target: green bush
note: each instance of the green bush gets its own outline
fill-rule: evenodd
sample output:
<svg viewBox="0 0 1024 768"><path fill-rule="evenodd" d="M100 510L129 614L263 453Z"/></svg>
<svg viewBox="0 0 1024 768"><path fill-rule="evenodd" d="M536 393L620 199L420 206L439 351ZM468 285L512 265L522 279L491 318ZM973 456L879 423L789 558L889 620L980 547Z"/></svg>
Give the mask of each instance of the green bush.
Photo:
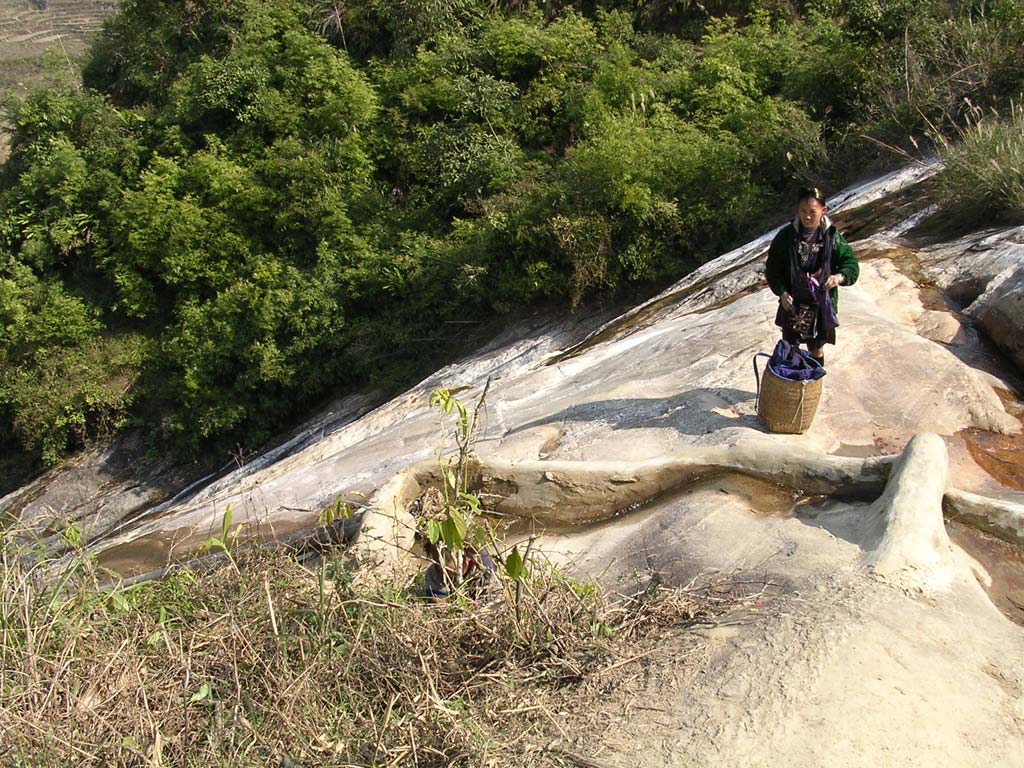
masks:
<svg viewBox="0 0 1024 768"><path fill-rule="evenodd" d="M124 0L119 13L105 22L102 33L94 44L83 71L83 78L87 87L110 95L118 105L129 106L150 102L161 103L166 96L169 86L187 65L201 56L219 57L228 49L249 8L247 0L205 0L188 3L168 3L161 0Z"/></svg>
<svg viewBox="0 0 1024 768"><path fill-rule="evenodd" d="M56 464L69 450L83 447L90 438L109 434L124 424L135 398L135 384L150 355L150 344L145 338L135 335L90 338L78 345L67 347L41 347L31 359L19 365L5 366L0 378L0 401L12 414L13 432L28 451L39 454L45 464Z"/></svg>

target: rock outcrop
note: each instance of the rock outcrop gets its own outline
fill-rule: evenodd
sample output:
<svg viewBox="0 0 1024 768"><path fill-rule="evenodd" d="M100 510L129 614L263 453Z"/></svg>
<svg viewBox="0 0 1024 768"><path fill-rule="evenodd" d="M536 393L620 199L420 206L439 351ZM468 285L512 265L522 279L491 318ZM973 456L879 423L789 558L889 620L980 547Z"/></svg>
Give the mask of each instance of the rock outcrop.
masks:
<svg viewBox="0 0 1024 768"><path fill-rule="evenodd" d="M948 459L945 444L937 435L924 433L913 438L892 470L885 491L869 508L868 514L874 517L872 533L879 539L866 559L875 574L905 586L918 586L929 589L945 587L953 578L955 567L951 546L943 521L942 502L948 479Z"/></svg>
<svg viewBox="0 0 1024 768"><path fill-rule="evenodd" d="M1001 273L992 282L996 284L975 302L976 308L972 306L972 312L976 317L980 327L1024 372L1024 246L1020 247L1018 266Z"/></svg>
<svg viewBox="0 0 1024 768"><path fill-rule="evenodd" d="M1024 372L1024 225L988 231L921 249L920 262L923 275L945 291L1002 351Z"/></svg>

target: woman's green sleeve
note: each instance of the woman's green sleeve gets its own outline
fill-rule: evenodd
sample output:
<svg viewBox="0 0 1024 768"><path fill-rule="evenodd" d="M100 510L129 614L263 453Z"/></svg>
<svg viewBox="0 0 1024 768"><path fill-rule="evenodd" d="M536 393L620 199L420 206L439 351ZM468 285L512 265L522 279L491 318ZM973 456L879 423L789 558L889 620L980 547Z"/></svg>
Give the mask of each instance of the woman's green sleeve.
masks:
<svg viewBox="0 0 1024 768"><path fill-rule="evenodd" d="M853 285L859 277L859 263L853 250L842 234L836 231L833 249L833 273L838 272L844 275L844 285Z"/></svg>

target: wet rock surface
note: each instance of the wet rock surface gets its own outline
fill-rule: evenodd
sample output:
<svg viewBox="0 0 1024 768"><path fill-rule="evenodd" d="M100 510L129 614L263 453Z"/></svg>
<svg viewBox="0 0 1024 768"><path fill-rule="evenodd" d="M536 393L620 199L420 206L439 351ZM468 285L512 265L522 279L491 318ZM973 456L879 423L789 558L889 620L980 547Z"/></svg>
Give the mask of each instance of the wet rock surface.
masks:
<svg viewBox="0 0 1024 768"><path fill-rule="evenodd" d="M182 466L150 455L144 439L139 434L128 434L77 456L1 499L0 509L9 521L17 523L21 535L26 538L41 537L58 546L59 535L73 525L83 530L90 539L99 540L115 531L127 521L133 521L176 495L183 487L210 471L202 466Z"/></svg>
<svg viewBox="0 0 1024 768"><path fill-rule="evenodd" d="M1018 248L1018 265L992 279L997 284L980 297L971 308L972 314L976 317L979 326L999 348L1004 351L1024 371L1024 244Z"/></svg>
<svg viewBox="0 0 1024 768"><path fill-rule="evenodd" d="M988 583L982 583L989 597L1005 616L1018 625L1024 626L1024 546L1011 544L1002 539L960 522L950 521L947 526L951 540L964 551L980 563L989 577Z"/></svg>

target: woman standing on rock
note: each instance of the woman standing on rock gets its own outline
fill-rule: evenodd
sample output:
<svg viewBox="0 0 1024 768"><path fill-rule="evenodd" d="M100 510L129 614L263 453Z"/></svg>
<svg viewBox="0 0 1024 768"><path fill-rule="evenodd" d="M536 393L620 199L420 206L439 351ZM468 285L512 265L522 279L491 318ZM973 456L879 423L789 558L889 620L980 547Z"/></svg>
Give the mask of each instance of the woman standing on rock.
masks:
<svg viewBox="0 0 1024 768"><path fill-rule="evenodd" d="M859 276L859 265L853 250L828 217L824 198L818 188L804 188L799 191L796 219L776 234L769 248L766 267L766 278L773 293L779 297L779 309L774 323L782 328L783 339L795 345L806 344L811 356L824 366L824 343L834 344L836 337L838 298L838 286L854 284Z"/></svg>

